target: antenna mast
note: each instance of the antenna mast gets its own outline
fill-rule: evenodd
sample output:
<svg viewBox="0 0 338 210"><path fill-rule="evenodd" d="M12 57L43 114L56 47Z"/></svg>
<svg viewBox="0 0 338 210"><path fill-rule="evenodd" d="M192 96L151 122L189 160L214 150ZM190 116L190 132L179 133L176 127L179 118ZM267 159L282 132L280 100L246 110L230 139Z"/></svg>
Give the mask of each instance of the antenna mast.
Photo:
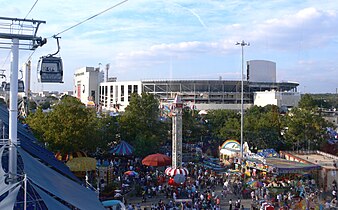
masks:
<svg viewBox="0 0 338 210"><path fill-rule="evenodd" d="M104 82L108 82L109 76L108 75L108 71L110 67L110 66L109 62L107 65L106 63L106 81Z"/></svg>

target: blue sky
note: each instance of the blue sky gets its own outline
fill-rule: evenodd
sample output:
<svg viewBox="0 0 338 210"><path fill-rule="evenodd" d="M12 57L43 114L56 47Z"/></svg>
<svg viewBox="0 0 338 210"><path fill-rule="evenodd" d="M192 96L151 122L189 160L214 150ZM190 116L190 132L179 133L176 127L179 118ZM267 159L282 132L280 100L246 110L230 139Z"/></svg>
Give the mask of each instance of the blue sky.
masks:
<svg viewBox="0 0 338 210"><path fill-rule="evenodd" d="M109 76L117 76L119 81L150 79L217 79L219 78L240 80L241 64L241 47L234 45L238 41L244 40L251 45L244 48L245 60L269 60L277 63L277 81L294 81L300 83L299 91L303 93L335 93L338 86L338 3L334 0L273 0L269 1L257 0L174 0L170 1L130 0L125 3L60 35L61 50L59 55L63 58L65 74L64 84L42 84L37 82L36 67L39 57L56 51L56 42L51 37L46 45L36 50L32 57L33 74L31 84L33 91L50 90L73 90L73 75L76 69L85 66L92 66L96 67L110 63ZM39 0L27 18L32 19L45 20L47 24L41 25L37 36L50 37L82 21L91 16L120 2L113 0L56 0L52 1ZM36 0L1 0L0 14L4 17L24 18ZM9 69L10 59L5 60L10 51L0 48L0 69ZM31 53L30 51L20 51L20 65L25 62Z"/></svg>

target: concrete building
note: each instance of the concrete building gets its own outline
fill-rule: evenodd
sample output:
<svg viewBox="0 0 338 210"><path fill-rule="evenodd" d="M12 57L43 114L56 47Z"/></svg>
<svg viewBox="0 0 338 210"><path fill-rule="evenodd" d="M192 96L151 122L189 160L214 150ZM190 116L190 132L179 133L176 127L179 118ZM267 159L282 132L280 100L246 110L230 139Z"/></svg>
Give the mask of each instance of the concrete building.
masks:
<svg viewBox="0 0 338 210"><path fill-rule="evenodd" d="M129 102L131 94L145 92L153 94L160 99L162 106L172 102L177 94L180 94L183 103L198 110L223 109L240 110L241 98L241 81L233 80L150 80L118 82L116 78L104 82L100 82L99 71L91 67L85 67L76 71L74 80L75 94L85 105L88 101L88 97L94 98L96 104L99 104L103 111L124 111ZM297 106L300 96L297 90L299 84L295 82L276 82L276 64L270 61L255 60L247 62L247 80L243 81L244 94L243 99L245 109L255 105L254 101L258 100L257 104L264 106L268 104L274 104L278 106L285 106L290 107ZM266 94L270 91L270 95Z"/></svg>
<svg viewBox="0 0 338 210"><path fill-rule="evenodd" d="M278 92L274 90L270 91L268 91L260 92L258 91L254 93L254 105L261 106L263 107L269 104L275 105L279 107L288 107L286 108L294 107L298 106L298 104L301 98L301 94L298 92Z"/></svg>
<svg viewBox="0 0 338 210"><path fill-rule="evenodd" d="M247 61L247 80L251 82L276 82L276 63L271 61L261 60L250 60L252 61Z"/></svg>
<svg viewBox="0 0 338 210"><path fill-rule="evenodd" d="M118 82L114 81L112 82L104 82L99 84L99 103L103 109L103 110L110 111L124 111L127 106L128 106L132 93L142 94L142 82L140 81L134 81Z"/></svg>
<svg viewBox="0 0 338 210"><path fill-rule="evenodd" d="M99 83L102 82L102 74L98 68L90 67L84 67L77 70L76 71L74 75L74 89L75 97L76 97L82 101L85 105L89 102L87 101L94 101L97 105L99 101L99 95L98 91Z"/></svg>

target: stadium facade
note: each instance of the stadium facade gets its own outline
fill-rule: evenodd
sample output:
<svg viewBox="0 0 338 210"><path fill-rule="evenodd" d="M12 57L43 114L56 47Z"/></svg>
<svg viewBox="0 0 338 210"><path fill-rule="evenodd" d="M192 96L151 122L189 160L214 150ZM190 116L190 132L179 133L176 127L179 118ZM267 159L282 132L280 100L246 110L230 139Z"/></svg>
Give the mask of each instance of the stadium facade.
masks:
<svg viewBox="0 0 338 210"><path fill-rule="evenodd" d="M177 94L180 94L183 101L186 105L198 110L225 109L240 110L241 98L241 80L152 80L130 81L119 81L115 78L109 78L108 81L103 81L102 72L92 67L85 67L76 71L74 75L75 89L75 96L79 98L83 103L88 104L91 100L105 111L124 111L130 100L131 95L134 93L140 94L143 92L154 94L160 101L162 105L168 104L172 102ZM243 82L244 93L243 98L244 108L248 108L254 105L264 106L268 104L273 104L282 107L292 107L297 106L300 99L300 93L296 90L299 85L297 82L276 82L276 65L274 62L262 60L247 61L246 79Z"/></svg>

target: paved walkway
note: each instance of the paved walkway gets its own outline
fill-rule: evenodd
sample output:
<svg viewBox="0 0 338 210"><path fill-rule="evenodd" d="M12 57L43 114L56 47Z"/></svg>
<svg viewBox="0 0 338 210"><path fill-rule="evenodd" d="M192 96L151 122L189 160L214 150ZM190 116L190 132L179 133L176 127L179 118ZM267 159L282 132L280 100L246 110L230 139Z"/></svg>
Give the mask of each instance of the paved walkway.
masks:
<svg viewBox="0 0 338 210"><path fill-rule="evenodd" d="M132 195L132 193L127 194L129 195L125 195L126 200L128 204L130 204L134 205L136 210L136 206L138 203L142 206L141 207L142 210L146 209L150 210L152 204L158 204L158 203L161 199L165 204L169 203L170 199L166 198L165 194L159 194L151 198L147 197L147 201L143 203L142 202L142 197L138 196ZM233 210L234 208L235 201L239 198L233 194L228 194L226 198L222 198L221 195L221 187L217 186L219 187L216 187L215 193L221 200L221 210L225 210L229 209L229 200L232 199L233 206ZM244 205L245 210L246 209L250 209L251 207L251 199L241 199L241 205Z"/></svg>

